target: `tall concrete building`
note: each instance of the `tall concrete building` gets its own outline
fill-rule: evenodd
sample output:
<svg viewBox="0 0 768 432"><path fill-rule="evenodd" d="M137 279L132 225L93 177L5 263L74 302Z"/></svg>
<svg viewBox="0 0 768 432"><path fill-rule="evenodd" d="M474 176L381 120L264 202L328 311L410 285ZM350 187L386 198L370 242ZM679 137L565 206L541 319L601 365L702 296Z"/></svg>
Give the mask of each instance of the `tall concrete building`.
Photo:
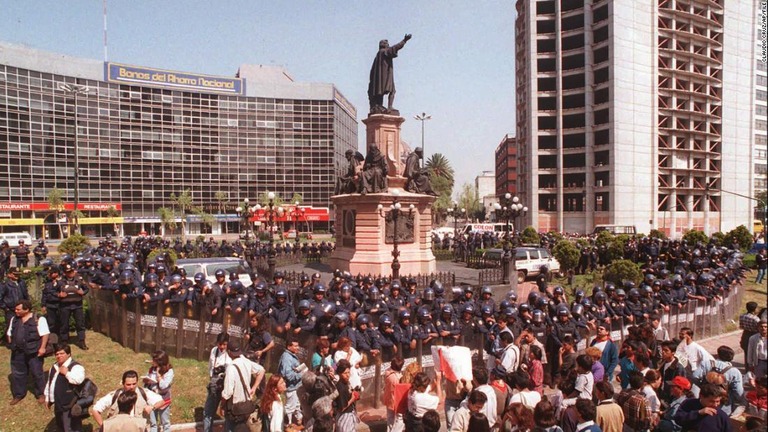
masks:
<svg viewBox="0 0 768 432"><path fill-rule="evenodd" d="M768 148L768 80L766 54L768 47L763 39L765 29L764 24L768 18L768 13L764 8L766 1L756 1L757 24L755 28L757 41L756 52L755 99L754 105L755 113L754 166L754 182L753 197L761 192L765 192L768 188L768 160L767 156ZM755 213L755 217L764 220L764 207Z"/></svg>
<svg viewBox="0 0 768 432"><path fill-rule="evenodd" d="M530 223L541 231L591 232L596 224L635 225L639 233L657 229L677 238L686 230L723 231L751 222L751 201L723 191L750 191L753 180L751 172L754 133L752 117L754 68L754 39L755 18L753 0L699 0L661 0L650 2L626 0L576 0L546 1L518 0L516 21L517 135L519 152L519 194L529 208Z"/></svg>
<svg viewBox="0 0 768 432"><path fill-rule="evenodd" d="M268 190L276 193L287 202L296 194L302 194L303 205L324 208L324 216L314 221L327 223L336 176L344 170L344 151L357 148L356 110L333 84L297 82L283 68L246 64L230 77L171 71L70 57L0 42L0 230L27 230L36 237L57 228L56 211L48 205L48 193L55 188L62 190L65 210L80 209L87 216L80 221L85 233L102 234L115 231L114 225L123 225L122 233L160 232L158 208L171 206L170 196L190 189L194 204L215 217L216 224L202 223L201 218L188 217L189 232L195 234L238 230L239 219L234 209L247 198L254 204ZM105 210L112 208L120 212L120 218L105 218Z"/></svg>
<svg viewBox="0 0 768 432"><path fill-rule="evenodd" d="M506 193L517 194L517 141L514 134L506 134L495 150L496 197L504 196Z"/></svg>

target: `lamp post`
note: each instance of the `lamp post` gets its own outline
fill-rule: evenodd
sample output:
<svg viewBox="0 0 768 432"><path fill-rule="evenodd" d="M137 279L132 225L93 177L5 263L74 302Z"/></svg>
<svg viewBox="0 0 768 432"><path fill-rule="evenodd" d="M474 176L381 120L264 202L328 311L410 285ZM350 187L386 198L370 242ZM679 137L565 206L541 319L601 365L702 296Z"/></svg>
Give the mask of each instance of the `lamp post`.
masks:
<svg viewBox="0 0 768 432"><path fill-rule="evenodd" d="M461 216L466 217L466 208L459 208L457 201L453 201L453 207L447 210L449 214L453 216L454 222L454 262L458 261L460 247L463 243L463 235L460 235L458 229L458 218Z"/></svg>
<svg viewBox="0 0 768 432"><path fill-rule="evenodd" d="M389 207L389 212L384 212L383 204L379 204L377 208L380 216L386 220L392 220L393 224L393 249L392 254L393 260L391 265L392 273L392 280L398 279L400 267L399 258L400 253L398 249L398 220L401 215L401 210L402 206L399 201L400 189L393 189L392 192L393 198L393 202ZM411 215L415 207L411 203L407 215Z"/></svg>
<svg viewBox="0 0 768 432"><path fill-rule="evenodd" d="M414 119L421 121L421 146L425 164L426 162L426 152L424 152L425 139L425 124L424 126L425 121L431 120L431 115L427 115L426 113L422 112L422 114L414 116Z"/></svg>
<svg viewBox="0 0 768 432"><path fill-rule="evenodd" d="M505 223L505 240L503 244L503 248L504 252L502 258L503 284L510 284L510 277L509 264L511 259L516 255L516 248L517 236L513 234L510 239L510 220L512 220L514 230L516 218L527 212L529 209L522 204L517 196L513 197L510 193L506 193L499 203L494 204L496 219ZM516 267L513 260L512 269L516 274Z"/></svg>
<svg viewBox="0 0 768 432"><path fill-rule="evenodd" d="M237 214L240 219L240 230L241 232L245 231L245 240L247 244L250 239L250 234L251 230L250 219L255 213L255 207L249 207L249 199L245 198L243 201L243 205L239 206L235 209Z"/></svg>
<svg viewBox="0 0 768 432"><path fill-rule="evenodd" d="M276 256L273 239L273 228L275 225L275 219L283 216L285 210L280 206L275 206L274 201L275 196L274 192L268 192L267 196L268 200L267 206L263 207L265 217L267 222L267 227L269 238L269 244L267 264L268 264L270 278L274 277L276 261ZM257 212L262 209L262 205L258 204L254 207Z"/></svg>
<svg viewBox="0 0 768 432"><path fill-rule="evenodd" d="M306 208L300 208L300 202L296 200L294 209L289 216L294 220L294 226L296 233L295 241L297 248L300 242L299 229L299 223L301 218L303 217L305 218Z"/></svg>
<svg viewBox="0 0 768 432"><path fill-rule="evenodd" d="M87 95L91 89L87 86L78 84L65 83L60 85L58 88L74 96L74 111L75 137L73 153L74 159L74 209L73 213L74 225L74 232L79 234L79 220L78 216L79 194L79 163L78 140L79 136L78 121L78 95Z"/></svg>

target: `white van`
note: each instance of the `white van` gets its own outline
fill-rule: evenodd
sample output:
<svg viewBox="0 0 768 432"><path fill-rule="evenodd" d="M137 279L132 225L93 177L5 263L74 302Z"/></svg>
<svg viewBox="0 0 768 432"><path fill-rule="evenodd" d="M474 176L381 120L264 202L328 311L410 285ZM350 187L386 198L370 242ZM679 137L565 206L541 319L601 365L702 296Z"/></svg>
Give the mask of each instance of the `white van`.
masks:
<svg viewBox="0 0 768 432"><path fill-rule="evenodd" d="M511 231L514 231L513 224L495 223L471 223L464 226L460 231L462 234L467 235L474 232L478 232L505 233L508 226Z"/></svg>
<svg viewBox="0 0 768 432"><path fill-rule="evenodd" d="M17 247L19 244L19 240L23 240L26 245L28 246L32 244L33 240L31 236L28 232L18 232L16 233L0 233L0 243L4 240L8 242L9 246L13 248Z"/></svg>

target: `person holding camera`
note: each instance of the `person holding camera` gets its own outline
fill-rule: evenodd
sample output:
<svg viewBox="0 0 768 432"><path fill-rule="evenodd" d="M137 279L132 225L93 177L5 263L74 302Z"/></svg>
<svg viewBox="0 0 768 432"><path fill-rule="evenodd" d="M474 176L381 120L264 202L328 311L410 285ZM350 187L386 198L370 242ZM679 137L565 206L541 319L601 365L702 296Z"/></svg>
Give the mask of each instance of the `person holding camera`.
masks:
<svg viewBox="0 0 768 432"><path fill-rule="evenodd" d="M334 400L333 407L337 415L336 426L336 432L355 432L356 428L360 421L356 411L356 403L360 398L360 387L353 387L350 383L350 375L352 366L348 360L342 359L337 364L336 372L339 379L337 386L338 395Z"/></svg>
<svg viewBox="0 0 768 432"><path fill-rule="evenodd" d="M207 397L204 405L203 418L203 432L212 432L213 428L213 419L223 390L225 373L227 366L232 363L232 359L229 357L227 349L230 336L226 333L220 333L217 337L216 342L216 346L211 349L208 366L210 380L207 386Z"/></svg>

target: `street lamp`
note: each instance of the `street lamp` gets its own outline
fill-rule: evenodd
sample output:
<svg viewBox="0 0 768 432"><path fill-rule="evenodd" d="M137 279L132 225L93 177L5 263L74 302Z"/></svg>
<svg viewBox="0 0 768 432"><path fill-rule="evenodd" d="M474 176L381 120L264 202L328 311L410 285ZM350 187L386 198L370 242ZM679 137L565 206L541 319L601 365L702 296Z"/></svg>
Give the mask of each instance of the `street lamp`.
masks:
<svg viewBox="0 0 768 432"><path fill-rule="evenodd" d="M255 207L249 207L249 199L245 198L243 201L243 206L239 206L235 209L237 214L240 219L240 230L241 232L245 231L245 240L247 244L249 240L251 228L250 227L250 219L255 213Z"/></svg>
<svg viewBox="0 0 768 432"><path fill-rule="evenodd" d="M392 192L393 198L393 202L389 207L389 212L384 212L383 204L379 204L377 208L380 216L387 221L391 220L393 223L393 249L392 254L393 260L391 265L392 273L392 280L399 279L399 271L401 266L398 258L400 254L398 247L398 220L401 215L401 210L402 206L399 201L400 191L399 189L393 189ZM407 215L410 216L415 208L413 204L410 204Z"/></svg>
<svg viewBox="0 0 768 432"><path fill-rule="evenodd" d="M268 200L268 204L263 209L267 224L267 228L269 237L269 243L268 258L267 262L269 270L270 278L274 277L276 261L276 256L273 239L273 228L275 225L276 218L281 218L284 213L284 209L280 206L274 204L275 192L268 192L267 196ZM257 212L262 210L262 206L258 203L254 208Z"/></svg>
<svg viewBox="0 0 768 432"><path fill-rule="evenodd" d="M458 229L458 221L459 217L466 217L466 208L459 208L457 201L453 201L453 207L447 210L449 214L453 216L454 222L454 262L458 261L458 258L461 251L464 239L463 235L460 235Z"/></svg>
<svg viewBox="0 0 768 432"><path fill-rule="evenodd" d="M301 218L305 218L306 208L300 208L300 202L296 200L294 209L289 216L294 220L294 226L296 233L295 242L298 248L300 242L299 229L299 223Z"/></svg>
<svg viewBox="0 0 768 432"><path fill-rule="evenodd" d="M74 157L74 209L73 214L74 218L74 231L79 234L79 220L78 216L79 194L79 163L78 140L79 136L78 121L78 95L87 95L91 89L87 86L78 84L65 83L59 85L59 90L60 89L74 96L74 112L75 134L74 149L73 153Z"/></svg>
<svg viewBox="0 0 768 432"><path fill-rule="evenodd" d="M421 115L416 115L415 114L414 119L421 121L421 146L424 159L424 160L426 164L426 152L424 152L425 138L424 140L425 135L424 132L425 130L424 125L425 121L431 120L432 116L425 113L423 111Z"/></svg>
<svg viewBox="0 0 768 432"><path fill-rule="evenodd" d="M505 240L503 244L504 253L502 257L503 284L510 284L510 278L509 264L511 257L516 256L516 250L517 236L513 234L510 240L510 231L516 227L516 218L528 212L528 208L522 204L517 196L513 197L510 193L506 193L499 203L494 204L496 219L505 223ZM516 272L516 267L513 260L512 270ZM513 226L510 230L510 219L513 223Z"/></svg>

